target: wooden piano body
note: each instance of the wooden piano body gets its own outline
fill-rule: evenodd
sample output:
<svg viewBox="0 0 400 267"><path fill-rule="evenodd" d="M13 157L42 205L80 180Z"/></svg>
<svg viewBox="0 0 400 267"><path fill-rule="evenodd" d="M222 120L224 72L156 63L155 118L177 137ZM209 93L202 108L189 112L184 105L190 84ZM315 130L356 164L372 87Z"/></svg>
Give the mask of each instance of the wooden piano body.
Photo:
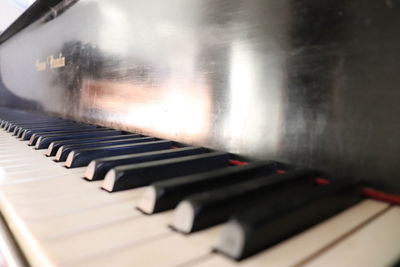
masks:
<svg viewBox="0 0 400 267"><path fill-rule="evenodd" d="M369 0L338 1L254 0L150 0L146 1L120 0L38 1L0 37L0 106L56 116L229 152L250 160L274 160L291 165L321 170L337 179L361 179L370 186L391 194L400 194L399 153L400 76L398 72L400 59L400 2L396 0L379 1ZM3 186L1 211L29 263L35 265L89 266L93 265L162 266L262 266L325 265L337 253L343 253L343 259L365 257L347 249L346 242L352 243L352 233L375 227L372 220L389 211L399 218L399 209L382 202L367 202L354 213L344 215L318 232L288 241L288 247L276 248L269 258L260 253L254 261L232 262L215 255L194 252L182 237L178 237L164 228L156 233L151 225L168 220L162 215L154 219L138 217L130 198L122 196L103 210L101 206L82 212L79 203L83 201L96 202L83 195L103 198L103 192L93 191L93 185L82 185L81 195L69 193L82 182L60 177L59 184L48 184L48 179L9 184L6 178ZM36 151L25 152L23 145L4 134L1 138L0 167L7 167L6 158L28 168L45 164ZM138 233L148 225L154 235L145 238L165 237L156 250L144 241L143 246L124 236ZM324 239L329 230L338 235L314 248L315 240ZM77 199L62 212L56 195L67 202ZM399 238L400 232L389 230L394 222L382 223L386 230ZM78 211L70 221L60 217L73 210L72 206ZM166 261L162 251L171 255L182 260ZM30 198L42 198L25 210ZM126 262L133 254L144 261ZM369 239L356 238L355 244L374 241ZM204 236L192 238L196 244L204 242ZM174 252L169 244L178 244L182 248ZM49 203L43 214L39 210L42 203ZM337 230L337 224L349 226L341 231ZM400 248L400 239L396 240L391 246ZM27 173L9 176L26 178ZM344 260L331 266L353 262ZM73 174L56 169L64 176ZM379 243L380 234L372 235ZM26 224L22 218L30 218Z"/></svg>

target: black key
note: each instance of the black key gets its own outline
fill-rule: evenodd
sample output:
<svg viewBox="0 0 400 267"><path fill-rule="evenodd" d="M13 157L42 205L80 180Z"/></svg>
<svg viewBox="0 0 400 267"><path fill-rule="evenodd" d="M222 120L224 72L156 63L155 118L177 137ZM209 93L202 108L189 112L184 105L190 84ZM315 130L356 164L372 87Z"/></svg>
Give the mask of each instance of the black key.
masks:
<svg viewBox="0 0 400 267"><path fill-rule="evenodd" d="M3 128L4 128L7 122L6 120L1 120L1 122L0 127Z"/></svg>
<svg viewBox="0 0 400 267"><path fill-rule="evenodd" d="M91 162L87 167L85 175L85 179L90 180L99 180L104 179L104 177L109 170L117 166L159 160L186 156L210 152L210 150L208 149L197 147L182 147L182 148L162 150L163 151L155 151L136 154L132 154L117 156L96 159Z"/></svg>
<svg viewBox="0 0 400 267"><path fill-rule="evenodd" d="M11 132L16 126L16 124L11 123L7 123L9 124L6 124L5 129L6 132Z"/></svg>
<svg viewBox="0 0 400 267"><path fill-rule="evenodd" d="M220 240L217 246L217 250L237 260L243 259L286 239L322 221L327 219L344 210L362 201L362 197L357 186L353 184L339 185L330 185L311 188L304 185L297 187L283 195L278 195L273 198L269 197L264 198L257 201L255 206L244 209L232 218L225 226Z"/></svg>
<svg viewBox="0 0 400 267"><path fill-rule="evenodd" d="M68 136L73 135L72 139L74 138L81 133L104 132L102 131L115 131L115 130L107 128L85 128L83 129L74 129L62 131L52 132L46 132L34 133L29 140L28 145L31 146L35 146L39 143L41 143L37 141L41 140L40 141L44 138L49 136L53 137L54 136ZM122 132L118 131L120 135ZM84 137L81 138L85 138L85 135Z"/></svg>
<svg viewBox="0 0 400 267"><path fill-rule="evenodd" d="M20 125L31 125L37 123L35 124L40 124L44 122L51 122L53 121L44 120L42 121L31 122L21 123L8 123L5 128L5 129L7 132L11 132L15 129L14 128Z"/></svg>
<svg viewBox="0 0 400 267"><path fill-rule="evenodd" d="M173 227L177 230L186 233L194 232L225 221L233 214L253 201L256 197L271 194L281 194L280 189L293 185L297 185L301 183L313 183L318 173L314 171L296 170L298 171L291 171L285 174L274 174L257 178L247 182L243 182L193 195L180 202L176 209Z"/></svg>
<svg viewBox="0 0 400 267"><path fill-rule="evenodd" d="M29 130L42 128L45 129L50 127L66 125L88 125L77 122L65 120L56 120L58 121L49 122L37 123L22 125L17 125L17 127L15 127L14 131L23 130Z"/></svg>
<svg viewBox="0 0 400 267"><path fill-rule="evenodd" d="M94 137L104 136L108 136L111 133L118 132L116 133L120 134L123 132L107 129L97 129L99 130L88 131L88 130L77 132L67 132L56 134L43 135L38 138L37 139L35 147L37 149L43 149L48 148L48 147L52 142L57 141L71 139L77 138L75 139Z"/></svg>
<svg viewBox="0 0 400 267"><path fill-rule="evenodd" d="M96 142L111 140L135 138L143 137L145 137L139 134L125 134L121 135L117 132L113 133L108 136L89 138L75 139L52 142L49 146L46 153L46 156L55 156L59 148L64 145L78 144L82 144Z"/></svg>
<svg viewBox="0 0 400 267"><path fill-rule="evenodd" d="M9 132L14 129L17 125L16 123L12 122L6 122L4 126L4 130L7 132Z"/></svg>
<svg viewBox="0 0 400 267"><path fill-rule="evenodd" d="M14 129L15 126L19 124L19 122L11 121L6 121L4 125L4 130L7 131L11 128Z"/></svg>
<svg viewBox="0 0 400 267"><path fill-rule="evenodd" d="M41 124L37 124L25 126L21 126L19 125L14 128L12 135L14 135L18 137L21 137L22 133L25 131L37 129L44 129L56 127L66 126L75 125L75 126L84 125L82 124L76 123L68 121L61 121L60 119L60 121L48 123Z"/></svg>
<svg viewBox="0 0 400 267"><path fill-rule="evenodd" d="M13 134L14 135L18 138L20 138L24 130L23 129L21 126L19 126L15 128Z"/></svg>
<svg viewBox="0 0 400 267"><path fill-rule="evenodd" d="M228 160L229 162L228 154L221 152L213 152L209 153L182 157L180 158L168 159L142 163L118 166L110 170L106 175L102 188L110 192L114 192L148 185L156 181L164 180L170 178L215 169L229 166Z"/></svg>
<svg viewBox="0 0 400 267"><path fill-rule="evenodd" d="M6 131L8 126L9 126L12 122L5 120L2 128Z"/></svg>
<svg viewBox="0 0 400 267"><path fill-rule="evenodd" d="M24 140L30 140L30 139L35 133L35 137L36 135L47 134L52 134L52 133L56 134L60 132L75 131L90 129L101 129L91 125L82 125L77 124L73 125L53 126L49 126L46 128L28 129L22 132L21 139Z"/></svg>
<svg viewBox="0 0 400 267"><path fill-rule="evenodd" d="M278 169L279 164L275 162L253 162L244 166L225 168L207 172L170 179L165 181L157 182L146 190L137 208L147 214L155 213L175 208L178 203L186 197L193 194L229 185L236 183L250 180L258 177L267 175L272 173Z"/></svg>
<svg viewBox="0 0 400 267"><path fill-rule="evenodd" d="M10 123L6 125L5 130L7 132L11 132L14 128L16 125L14 124Z"/></svg>
<svg viewBox="0 0 400 267"><path fill-rule="evenodd" d="M65 145L61 146L57 152L55 159L56 162L61 162L66 160L68 156L69 153L74 150L78 150L92 148L102 147L101 150L104 147L108 147L127 144L133 144L138 143L149 142L158 140L157 138L151 137L142 137L138 138L132 137L134 138L124 139L110 140L90 143L78 144Z"/></svg>
<svg viewBox="0 0 400 267"><path fill-rule="evenodd" d="M36 145L37 141L41 136L52 135L64 135L81 132L98 131L110 130L112 129L103 128L91 127L87 127L83 126L85 127L80 127L68 129L61 129L52 131L48 131L44 130L39 132L33 133L29 139L29 145L32 146ZM26 140L23 134L22 139L22 140Z"/></svg>
<svg viewBox="0 0 400 267"><path fill-rule="evenodd" d="M162 140L160 141L146 142L144 143L130 144L114 146L108 146L104 147L83 149L70 152L67 159L66 167L71 168L84 166L88 164L93 160L102 157L112 156L125 154L138 153L167 149L169 149L173 144L173 142L169 141Z"/></svg>

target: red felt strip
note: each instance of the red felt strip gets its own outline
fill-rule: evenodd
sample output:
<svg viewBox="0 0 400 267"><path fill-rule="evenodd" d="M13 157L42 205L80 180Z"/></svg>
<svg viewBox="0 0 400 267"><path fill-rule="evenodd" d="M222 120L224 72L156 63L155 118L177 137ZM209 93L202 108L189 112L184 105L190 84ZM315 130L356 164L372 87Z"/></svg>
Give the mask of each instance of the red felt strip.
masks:
<svg viewBox="0 0 400 267"><path fill-rule="evenodd" d="M330 181L329 180L318 177L319 178L315 178L314 181L316 184L321 185L325 185L330 184Z"/></svg>
<svg viewBox="0 0 400 267"><path fill-rule="evenodd" d="M274 172L277 174L284 174L287 172L284 170L279 169Z"/></svg>
<svg viewBox="0 0 400 267"><path fill-rule="evenodd" d="M400 205L400 195L389 194L384 192L380 191L370 188L362 188L362 194L370 198L371 198L382 201L397 205Z"/></svg>
<svg viewBox="0 0 400 267"><path fill-rule="evenodd" d="M249 163L247 162L236 160L229 160L229 164L235 166L241 166L246 165Z"/></svg>

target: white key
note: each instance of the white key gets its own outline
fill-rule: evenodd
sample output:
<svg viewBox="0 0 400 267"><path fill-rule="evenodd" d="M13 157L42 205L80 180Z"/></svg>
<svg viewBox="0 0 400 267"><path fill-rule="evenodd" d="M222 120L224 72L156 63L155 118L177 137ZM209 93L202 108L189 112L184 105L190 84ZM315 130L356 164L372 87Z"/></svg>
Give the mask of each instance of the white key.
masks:
<svg viewBox="0 0 400 267"><path fill-rule="evenodd" d="M143 215L138 210L133 207L132 200L127 200L121 201L113 203L104 204L98 207L92 208L88 210L77 211L73 213L62 216L57 216L49 219L37 221L32 221L30 224L31 229L45 240L49 240L53 241L57 240L61 240L67 237L98 228L105 227L111 224L115 224L121 221L126 221ZM57 231L48 231L49 227L53 229L60 229Z"/></svg>
<svg viewBox="0 0 400 267"><path fill-rule="evenodd" d="M112 250L108 253L104 253L87 261L83 261L78 264L71 264L71 266L87 267L114 266L124 267L125 266L137 266L156 267L180 266L202 258L211 253L211 244L215 241L221 229L217 226L204 231L188 235L184 235L176 233L172 233L166 234L160 238L135 246L134 244L128 247L117 250ZM192 266L190 264L186 266Z"/></svg>
<svg viewBox="0 0 400 267"><path fill-rule="evenodd" d="M11 184L16 183L27 182L37 180L47 179L57 177L64 176L70 174L75 174L80 177L83 177L84 169L86 168L82 167L84 168L67 169L63 168L54 168L49 171L49 169L43 169L26 172L24 172L16 174L7 174L5 179L3 179L0 183L1 184Z"/></svg>
<svg viewBox="0 0 400 267"><path fill-rule="evenodd" d="M99 188L101 182L94 183L90 183L74 175L68 175L61 177L36 181L27 183L7 185L2 187L0 191L10 204L12 202L13 209L17 212L19 217L25 220L41 220L71 213L96 207L110 203L138 198L141 194L143 190L135 190L136 194L132 195L131 191L125 191L114 194L109 194Z"/></svg>
<svg viewBox="0 0 400 267"><path fill-rule="evenodd" d="M97 258L102 255L110 255L109 251L117 251L121 248L134 245L138 245L152 239L156 239L165 234L173 234L171 231L163 222L169 219L171 213L167 212L150 217L148 216L141 216L136 218L130 219L102 227L92 229L63 238L52 241L43 242L46 251L59 265L65 265L69 264L73 265L80 261ZM68 254L64 253L68 250ZM113 266L119 266L117 264Z"/></svg>
<svg viewBox="0 0 400 267"><path fill-rule="evenodd" d="M0 190L2 201L2 210L4 215L8 220L13 222L13 231L23 249L30 261L40 266L49 265L49 261L62 262L78 258L86 257L98 251L104 251L109 245L127 242L139 241L158 234L158 231L170 231L165 227L159 227L159 225L166 225L148 217L140 215L145 219L134 223L133 219L139 215L134 206L133 200L139 198L144 189L137 189L110 194L98 189L99 183L88 182L76 176L71 175L20 184L2 186ZM148 231L142 231L127 238L133 229L140 229L147 226ZM96 245L91 249L92 240L96 240ZM69 250L77 252L71 253L64 253ZM87 249L81 249L86 243ZM96 239L92 239L95 232ZM118 211L123 213L116 215ZM113 233L113 237L108 236Z"/></svg>
<svg viewBox="0 0 400 267"><path fill-rule="evenodd" d="M359 266L368 267L391 266L400 256L400 207L393 207L385 213L374 220L346 239L336 245L304 266L314 267L312 266L335 266L348 267Z"/></svg>
<svg viewBox="0 0 400 267"><path fill-rule="evenodd" d="M198 264L194 264L193 267L209 267L213 266L226 267L238 266L243 267L294 266L299 263L317 253L344 236L351 232L360 225L367 221L386 209L389 205L385 203L371 200L367 200L301 233L262 252L240 262L236 262L221 255L214 255Z"/></svg>

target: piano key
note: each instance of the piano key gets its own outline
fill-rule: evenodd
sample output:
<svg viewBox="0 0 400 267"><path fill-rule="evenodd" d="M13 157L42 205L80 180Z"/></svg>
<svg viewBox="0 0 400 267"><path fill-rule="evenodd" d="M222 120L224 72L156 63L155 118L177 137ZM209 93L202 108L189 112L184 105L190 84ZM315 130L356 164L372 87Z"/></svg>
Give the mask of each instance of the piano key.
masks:
<svg viewBox="0 0 400 267"><path fill-rule="evenodd" d="M49 164L48 162L37 159L29 158L31 159L21 162L16 161L6 162L2 162L0 169L2 172L9 176L10 175L34 172L34 171L39 170L45 170L52 171L61 170L66 171L65 167L64 169L60 164Z"/></svg>
<svg viewBox="0 0 400 267"><path fill-rule="evenodd" d="M14 129L12 133L12 136L17 136L17 138L22 137L23 134L26 134L26 132L35 131L45 130L53 128L59 128L64 126L67 127L74 127L85 126L85 124L82 124L70 121L61 121L60 119L60 121L48 123L39 124L21 125L17 125ZM90 126L94 127L96 126L92 125Z"/></svg>
<svg viewBox="0 0 400 267"><path fill-rule="evenodd" d="M40 123L47 120L43 120L39 119L40 120L28 121L5 121L4 128L5 132L10 132L7 130L12 129L18 125L21 125L35 123Z"/></svg>
<svg viewBox="0 0 400 267"><path fill-rule="evenodd" d="M58 216L62 216L88 210L88 209L103 206L107 204L130 200L131 201L139 197L142 193L144 189L120 192L111 197L111 194L104 194L98 187L93 184L89 184L80 179L79 174L69 174L67 175L54 177L49 179L37 180L20 184L14 184L6 185L1 188L1 192L7 192L7 199L13 203L18 209L20 217L27 221L46 220ZM52 188L52 192L47 192L47 188ZM131 205L132 209L135 207ZM66 188L71 190L65 190ZM26 188L21 188L23 186Z"/></svg>
<svg viewBox="0 0 400 267"><path fill-rule="evenodd" d="M20 140L14 139L12 141L7 139L8 140L0 141L0 146L3 147L10 147L14 144L21 142ZM22 143L24 144L25 147L27 143L27 142ZM11 136L10 138L12 138Z"/></svg>
<svg viewBox="0 0 400 267"><path fill-rule="evenodd" d="M20 139L24 131L24 129L20 126L18 127L16 127L14 131L13 135L15 135L17 139Z"/></svg>
<svg viewBox="0 0 400 267"><path fill-rule="evenodd" d="M50 124L35 124L26 126L18 125L15 127L11 134L13 136L17 136L15 137L20 138L23 132L30 129L43 128L41 129L46 128L50 126L53 127L59 125L63 126L64 125L73 125L73 124L77 125L79 124L69 121L61 121L61 120L58 122L54 122Z"/></svg>
<svg viewBox="0 0 400 267"><path fill-rule="evenodd" d="M15 156L7 154L5 158L0 158L0 181L1 184L18 183L25 181L37 179L41 179L41 176L38 177L34 174L38 174L43 176L47 176L50 174L58 175L61 173L66 175L68 170L62 167L58 164L52 163L47 160L43 156L39 151L31 150L26 147L23 142L20 142L10 137L10 142L15 142L15 148L19 150L21 147L29 150L15 155ZM75 170L72 172L77 174L77 170L83 172L82 168ZM0 154L1 157L5 155ZM12 168L10 171L10 167Z"/></svg>
<svg viewBox="0 0 400 267"><path fill-rule="evenodd" d="M12 135L13 136L17 136L18 139L18 135L21 134L22 130L23 132L24 126L20 125L16 125L16 126L12 132L11 136Z"/></svg>
<svg viewBox="0 0 400 267"><path fill-rule="evenodd" d="M344 238L352 234L357 229L373 218L379 215L390 206L385 203L372 200L364 200L364 201L317 225L293 237L251 257L238 262L219 254L215 254L190 267L211 267L215 266L224 267L277 267L304 266L301 264L306 259L318 254Z"/></svg>
<svg viewBox="0 0 400 267"><path fill-rule="evenodd" d="M38 140L42 140L44 137L51 136L61 136L76 135L82 133L89 133L107 131L116 131L111 129L105 128L96 128L88 127L90 128L76 129L68 130L68 129L55 132L44 132L34 133L29 140L29 145L34 146L35 146L38 141L39 144Z"/></svg>
<svg viewBox="0 0 400 267"><path fill-rule="evenodd" d="M0 261L0 265L5 267L9 266L18 267L22 267L27 266L23 256L20 251L20 250L13 237L9 230L9 228L4 220L0 219L0 246L1 250Z"/></svg>
<svg viewBox="0 0 400 267"><path fill-rule="evenodd" d="M126 220L113 224L108 225L104 227L95 228L72 235L64 237L61 239L46 241L48 252L53 255L59 265L74 265L80 261L101 255L106 255L110 247L118 248L117 251L124 247L132 245L146 244L150 240L156 240L162 236L170 235L174 234L166 227L162 227L165 221L169 221L170 213L161 213L151 218L143 216ZM141 229L133 234L129 234L134 229ZM114 243L114 247L109 245Z"/></svg>
<svg viewBox="0 0 400 267"><path fill-rule="evenodd" d="M92 125L82 125L76 124L74 125L66 125L54 126L50 125L46 127L41 128L37 128L24 130L21 136L22 141L23 140L30 140L30 138L34 135L48 134L52 134L52 133L56 134L60 132L75 131L90 129L102 129L96 127Z"/></svg>
<svg viewBox="0 0 400 267"><path fill-rule="evenodd" d="M11 184L27 182L31 181L40 180L56 177L64 176L66 175L75 174L80 177L83 172L84 172L84 168L79 168L72 170L68 170L64 168L52 168L50 173L48 168L42 168L44 169L30 170L25 172L21 172L16 174L8 174L7 172L7 180L5 181L1 181L0 185L1 184Z"/></svg>
<svg viewBox="0 0 400 267"><path fill-rule="evenodd" d="M1 121L4 122L4 126L6 124L19 124L17 125L39 123L56 121L61 120L63 119L53 117L45 116L37 116L37 114L36 114L33 116L29 116L26 114L24 114L23 117L20 118L4 119Z"/></svg>
<svg viewBox="0 0 400 267"><path fill-rule="evenodd" d="M41 162L40 165L37 161L36 163L30 163L32 164L27 163L23 164L17 164L5 167L1 167L5 172L10 173L18 173L22 171L30 171L45 168L49 168L49 164L45 162ZM52 167L57 167L56 165L52 165Z"/></svg>
<svg viewBox="0 0 400 267"><path fill-rule="evenodd" d="M25 149L25 153L26 154L21 154L24 150L18 149L13 150L11 149L5 149L3 150L2 151L2 155L0 155L0 159L9 159L14 158L18 159L20 157L24 157L30 154L32 154L31 151L28 150L27 152Z"/></svg>
<svg viewBox="0 0 400 267"><path fill-rule="evenodd" d="M138 206L139 209L145 213L150 214L174 208L181 200L190 195L231 184L245 181L264 175L270 174L278 168L277 163L273 162L254 162L244 166L226 168L218 170L180 177L174 179L170 179L165 181L157 182L148 188L144 194Z"/></svg>
<svg viewBox="0 0 400 267"><path fill-rule="evenodd" d="M31 229L35 232L35 234L46 240L59 240L72 235L80 234L81 232L90 231L90 229L107 227L109 225L118 223L122 221L132 220L141 217L141 213L132 206L132 199L139 194L134 194L129 198L116 202L106 203L96 207L62 215L50 217L46 216L45 223L43 220L33 221L30 224ZM54 231L48 231L49 227L60 230ZM40 209L35 206L34 208Z"/></svg>
<svg viewBox="0 0 400 267"><path fill-rule="evenodd" d="M37 149L43 149L48 148L48 147L52 142L57 141L71 139L75 139L94 137L104 136L108 136L110 133L113 134L116 132L119 134L123 133L120 131L111 130L107 129L100 129L98 130L79 132L63 133L51 135L45 135L38 137L35 147Z"/></svg>
<svg viewBox="0 0 400 267"><path fill-rule="evenodd" d="M116 132L114 133L110 133L110 135L101 137L88 138L76 139L57 141L51 143L48 148L45 154L47 156L55 156L57 151L61 146L69 144L81 144L102 141L120 139L125 139L137 137L145 137L139 134L125 134L121 135Z"/></svg>
<svg viewBox="0 0 400 267"><path fill-rule="evenodd" d="M16 147L15 144L10 144L6 146L2 146L1 149L2 155L0 156L6 157L10 154L14 154L24 152L22 151L27 151L27 149L26 147ZM28 152L29 150L28 154L30 151L29 149ZM20 155L22 154L18 154Z"/></svg>
<svg viewBox="0 0 400 267"><path fill-rule="evenodd" d="M106 174L102 188L109 192L113 192L148 185L154 182L178 176L220 168L228 166L228 155L223 152L213 152L209 153L182 157L180 158L168 159L142 163L118 166L112 169Z"/></svg>
<svg viewBox="0 0 400 267"><path fill-rule="evenodd" d="M336 244L328 250L322 252L314 258L304 264L309 267L318 266L328 266L334 262L336 266L361 266L365 267L374 266L389 266L395 263L400 254L400 229L399 225L400 219L400 207L394 206L383 214L370 222L347 238Z"/></svg>
<svg viewBox="0 0 400 267"><path fill-rule="evenodd" d="M208 191L190 196L179 203L176 209L172 227L177 230L184 233L188 233L200 230L213 225L226 221L233 213L238 211L246 205L254 201L255 197L266 195L277 197L282 196L286 194L290 194L286 188L289 187L297 186L301 183L311 183L318 174L316 171L298 170L289 172L285 174L276 174L260 177L247 182L243 182L236 184Z"/></svg>
<svg viewBox="0 0 400 267"><path fill-rule="evenodd" d="M19 125L30 125L36 123L38 124L43 122L40 119L39 121L33 122L34 121L17 122L6 121L4 125L4 129L6 132L10 132L14 130L14 128L18 126Z"/></svg>
<svg viewBox="0 0 400 267"><path fill-rule="evenodd" d="M166 219L159 223L155 220L144 217L136 221L132 220L138 213L133 210L134 206L131 204L132 193L138 197L140 189L121 192L112 195L104 193L77 177L66 177L61 179L48 179L44 181L27 183L23 185L14 185L1 188L1 192L7 199L5 211L7 218L21 218L21 223L17 229L16 236L24 239L25 250L43 253L43 249L52 254L55 261L63 261L69 258L85 256L95 252L107 249L111 242L115 245L133 242L137 243L157 235L157 231L170 232L167 227L157 227L163 224ZM121 216L116 220L107 213L116 207L125 204L129 205L123 208L127 211L129 206L132 210L132 216ZM87 249L79 249L77 245L70 252L76 249L78 253L63 253L59 245L64 246L73 245L74 240L79 240L78 244L83 245ZM68 188L74 189L79 183L83 183L85 189L79 195L73 190L64 190ZM83 222L82 228L76 224L78 218L92 218L92 220ZM131 229L142 229L141 234L126 236ZM95 217L87 217L82 214L88 212ZM41 246L32 246L33 242L37 244L38 237ZM42 260L38 253L33 253L36 261L37 257ZM96 244L94 247L92 236L96 236ZM51 195L43 194L50 191ZM35 251L36 247L42 252ZM161 217L166 217L165 213ZM100 225L96 220L100 220ZM43 223L48 226L43 227ZM73 207L69 206L72 202Z"/></svg>
<svg viewBox="0 0 400 267"><path fill-rule="evenodd" d="M96 158L112 156L124 154L139 153L147 152L152 151L156 151L170 148L174 142L169 141L161 140L160 141L156 141L140 143L114 146L108 146L97 148L91 148L76 150L70 152L66 161L65 166L68 168L74 168L86 165Z"/></svg>
<svg viewBox="0 0 400 267"><path fill-rule="evenodd" d="M147 152L135 154L131 154L109 157L101 158L93 160L88 166L85 173L85 178L88 180L99 180L103 179L108 171L113 168L119 165L124 165L166 159L199 154L203 153L210 152L210 150L204 148L196 147L180 147L182 148L169 149L158 151Z"/></svg>
<svg viewBox="0 0 400 267"><path fill-rule="evenodd" d="M152 137L132 137L134 138L123 139L125 138L120 139L100 141L93 142L89 143L79 144L69 144L61 146L58 150L55 157L55 161L64 161L66 160L69 153L74 150L78 150L90 148L106 147L113 146L128 144L142 143L147 142L155 141L159 140L159 139Z"/></svg>
<svg viewBox="0 0 400 267"><path fill-rule="evenodd" d="M253 206L249 206L245 209L234 215L225 226L222 234L216 249L220 252L233 258L239 260L243 259L290 237L356 204L362 201L362 197L359 188L353 184L333 184L333 185L310 188L306 185L298 186L285 195L270 197L266 196L258 200Z"/></svg>
<svg viewBox="0 0 400 267"><path fill-rule="evenodd" d="M123 194L118 194L112 198L105 198L100 195L105 193L98 190L93 191L80 187L79 191L74 192L74 194L52 196L51 198L41 198L36 195L39 200L32 201L28 203L29 200L17 202L17 198L12 198L16 205L20 205L20 211L23 212L24 220L30 221L49 220L56 217L71 215L81 212L87 212L88 210L100 207L104 207L109 204L118 203L122 201L132 201L133 197L129 194L132 192L120 192ZM134 209L131 203L130 206L133 214L138 214L138 212L134 210ZM42 209L40 213L36 212L38 208ZM137 193L138 194L142 193L140 188ZM65 230L60 228L59 233ZM51 204L47 204L50 200ZM92 189L96 189L93 186Z"/></svg>
<svg viewBox="0 0 400 267"><path fill-rule="evenodd" d="M139 242L155 235L158 231L170 232L168 228L161 226L166 224L170 215L163 214L159 217L150 219L142 216L136 222L131 220L137 215L132 204L132 199L139 197L143 189L138 189L121 192L114 194L105 194L80 178L71 176L64 177L4 187L0 189L2 193L12 205L8 209L7 216L17 216L24 221L24 226L18 229L30 239L30 235L34 234L35 238L40 238L43 245L49 246L56 259L59 254L62 261L66 257L81 257L96 251L107 249L111 241L115 239L115 244L124 243ZM88 249L79 249L76 245L73 250L78 249L78 253L63 253L59 245L66 246L74 244L74 240ZM125 236L132 229L142 229L141 234ZM119 219L114 218L113 214L115 207L120 211L127 211L123 214L115 214ZM76 225L80 218L88 218L82 225ZM100 242L93 246L93 235ZM82 191L78 193L75 189ZM70 188L75 190L65 190ZM84 215L86 211L89 215ZM30 229L25 231L22 229Z"/></svg>
<svg viewBox="0 0 400 267"><path fill-rule="evenodd" d="M213 227L213 228L188 236L173 234L166 234L143 243L139 245L135 244L128 245L115 250L110 249L86 259L79 261L70 261L69 263L77 267L112 266L144 266L148 267L169 266L191 266L200 260L210 255L211 250L210 245L218 235L220 227ZM148 255L157 255L153 257ZM154 215L151 217L160 215Z"/></svg>
<svg viewBox="0 0 400 267"><path fill-rule="evenodd" d="M27 149L29 150L25 151L20 149L22 148L16 147L15 150L9 150L1 151L2 155L0 155L0 161L20 160L21 161L25 163L28 161L31 155L38 155L34 153L35 151L28 148ZM44 162L48 162L48 159L44 157L42 156L44 155L39 155L38 158L40 158L39 160Z"/></svg>
<svg viewBox="0 0 400 267"><path fill-rule="evenodd" d="M17 123L10 123L6 124L5 128L6 132L11 132L16 128L14 127L23 126L37 125L48 124L52 124L50 123L61 121L59 120L39 120L34 122L33 122Z"/></svg>
<svg viewBox="0 0 400 267"><path fill-rule="evenodd" d="M1 165L6 164L7 166L11 164L15 165L16 164L24 164L30 161L31 158L30 153L26 153L28 154L22 155L23 156L17 155L17 156L13 158L13 157L0 158L0 163ZM38 159L39 162L44 162L48 163L48 161L44 159Z"/></svg>

